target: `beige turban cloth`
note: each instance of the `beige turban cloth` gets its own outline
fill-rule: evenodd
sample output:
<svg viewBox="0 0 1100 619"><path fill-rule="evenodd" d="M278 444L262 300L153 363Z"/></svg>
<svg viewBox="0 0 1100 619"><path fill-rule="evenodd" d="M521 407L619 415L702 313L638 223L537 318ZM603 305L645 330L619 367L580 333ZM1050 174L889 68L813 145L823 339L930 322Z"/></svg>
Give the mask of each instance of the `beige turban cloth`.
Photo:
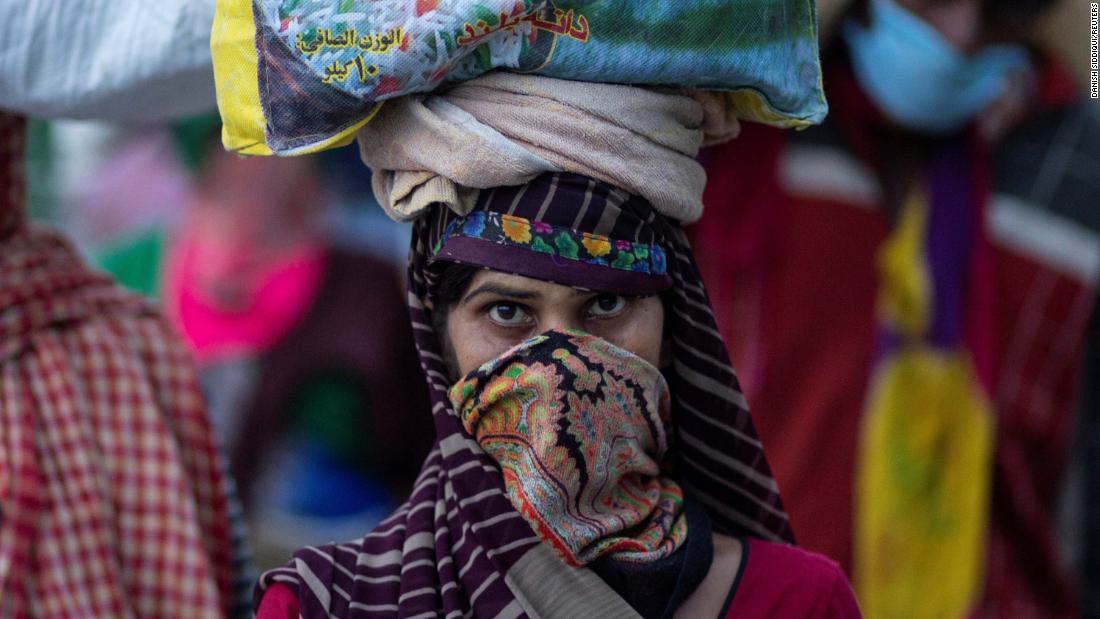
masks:
<svg viewBox="0 0 1100 619"><path fill-rule="evenodd" d="M362 160L372 169L374 194L390 216L401 221L414 219L432 203L441 202L462 215L472 210L480 189L523 184L546 171L568 171L598 179L648 199L660 213L686 224L701 217L705 172L695 158L701 145L733 138L738 130L737 120L720 93L686 93L618 85L582 82L493 71L439 93L389 100L358 135Z"/></svg>

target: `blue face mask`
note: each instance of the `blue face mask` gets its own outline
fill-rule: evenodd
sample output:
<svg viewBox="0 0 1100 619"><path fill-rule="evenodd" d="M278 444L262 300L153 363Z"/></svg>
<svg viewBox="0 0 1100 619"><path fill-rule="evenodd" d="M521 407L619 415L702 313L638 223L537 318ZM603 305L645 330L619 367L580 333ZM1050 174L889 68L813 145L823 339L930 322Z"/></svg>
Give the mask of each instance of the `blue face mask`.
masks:
<svg viewBox="0 0 1100 619"><path fill-rule="evenodd" d="M962 55L933 27L892 0L871 0L871 25L869 29L850 21L844 25L843 35L849 49L854 72L863 88L888 116L906 128L933 133L945 133L960 129L1003 92L1011 73L1029 68L1029 58L1025 49L1015 45L988 46L972 55Z"/></svg>

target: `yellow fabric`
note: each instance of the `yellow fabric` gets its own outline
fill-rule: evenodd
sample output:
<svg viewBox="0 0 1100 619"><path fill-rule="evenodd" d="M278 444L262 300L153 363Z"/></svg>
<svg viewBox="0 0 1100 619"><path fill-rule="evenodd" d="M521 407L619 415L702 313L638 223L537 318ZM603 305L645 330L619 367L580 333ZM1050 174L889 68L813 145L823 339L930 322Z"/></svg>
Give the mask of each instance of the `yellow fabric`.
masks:
<svg viewBox="0 0 1100 619"><path fill-rule="evenodd" d="M869 619L900 618L961 618L967 616L983 590L986 533L989 508L993 442L992 411L964 354L948 356L924 347L896 354L879 367L873 384L859 453L855 548L855 586L865 616Z"/></svg>
<svg viewBox="0 0 1100 619"><path fill-rule="evenodd" d="M756 122L786 129L792 128L799 129L804 129L818 123L802 118L798 118L782 114L775 109L760 92L750 89L742 89L725 93L728 104L735 112L736 117L749 121Z"/></svg>
<svg viewBox="0 0 1100 619"><path fill-rule="evenodd" d="M920 193L914 192L906 203L893 232L885 242L878 256L878 268L882 285L879 296L878 305L882 320L908 338L919 337L928 328L933 310L932 303L932 286L924 266L923 249L927 223L927 209Z"/></svg>
<svg viewBox="0 0 1100 619"><path fill-rule="evenodd" d="M255 40L257 29L252 12L251 0L218 0L211 36L211 49L214 68L218 107L223 121L222 142L227 150L246 155L274 155L265 138L264 129L266 122L260 102L257 54ZM355 139L357 132L375 116L383 104L378 102L364 118L323 140L284 154L291 155L302 155L348 145Z"/></svg>
<svg viewBox="0 0 1100 619"><path fill-rule="evenodd" d="M227 150L250 155L273 155L265 141L264 130L265 122L259 99L258 62L255 43L256 27L253 20L251 0L217 0L216 11L211 34L211 48L216 84L217 102L223 123L222 136L223 144Z"/></svg>
<svg viewBox="0 0 1100 619"><path fill-rule="evenodd" d="M890 237L879 252L878 263L882 285L878 302L881 322L899 339L874 369L859 444L855 480L854 583L864 614L870 619L917 618L957 619L968 616L983 591L986 539L992 478L993 412L962 341L951 349L935 348L927 341L934 311L935 291L924 254L928 213L923 194L915 192L907 201Z"/></svg>
<svg viewBox="0 0 1100 619"><path fill-rule="evenodd" d="M384 104L381 102L374 105L366 116L327 138L300 148L280 153L281 155L294 156L317 153L328 149L346 146L356 139L358 131L373 119Z"/></svg>

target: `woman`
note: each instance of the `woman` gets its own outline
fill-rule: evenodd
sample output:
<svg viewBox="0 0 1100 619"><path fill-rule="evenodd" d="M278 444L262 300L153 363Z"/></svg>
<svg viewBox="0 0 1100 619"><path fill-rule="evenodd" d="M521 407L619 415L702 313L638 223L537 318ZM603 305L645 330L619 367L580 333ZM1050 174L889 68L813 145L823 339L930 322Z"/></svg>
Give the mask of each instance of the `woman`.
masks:
<svg viewBox="0 0 1100 619"><path fill-rule="evenodd" d="M463 217L438 204L415 223L409 269L410 309L422 363L430 386L438 440L407 503L369 535L353 542L299 551L290 565L265 574L257 590L258 617L370 616L587 617L859 616L850 588L835 563L788 546L792 534L680 226L656 211L648 201L578 173L546 173L525 184L479 191L473 210Z"/></svg>

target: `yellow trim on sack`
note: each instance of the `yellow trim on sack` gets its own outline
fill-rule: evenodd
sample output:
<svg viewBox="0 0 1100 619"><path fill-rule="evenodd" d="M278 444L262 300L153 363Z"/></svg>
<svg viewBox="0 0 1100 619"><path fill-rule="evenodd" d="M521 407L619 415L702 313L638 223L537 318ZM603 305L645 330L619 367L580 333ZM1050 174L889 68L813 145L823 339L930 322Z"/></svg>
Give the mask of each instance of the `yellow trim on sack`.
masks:
<svg viewBox="0 0 1100 619"><path fill-rule="evenodd" d="M750 88L742 88L726 94L727 103L733 108L737 117L744 120L757 122L785 129L789 128L802 129L818 124L807 119L797 118L782 114L774 110L762 93Z"/></svg>
<svg viewBox="0 0 1100 619"><path fill-rule="evenodd" d="M319 142L314 142L300 148L283 151L278 155L293 156L311 154L348 145L354 140L358 131L375 117L385 102L377 102L363 119L358 121L337 133Z"/></svg>
<svg viewBox="0 0 1100 619"><path fill-rule="evenodd" d="M227 150L248 155L269 155L274 154L266 143L264 134L266 122L260 105L257 52L255 42L257 28L253 17L251 0L217 0L214 20L211 33L211 49L215 76L217 104L223 122L222 141Z"/></svg>
<svg viewBox="0 0 1100 619"><path fill-rule="evenodd" d="M254 21L251 0L217 0L215 16L211 34L211 49L213 60L218 108L223 122L222 141L226 150L245 155L271 155L276 154L266 142L266 120L260 102L258 66L259 62L255 41L257 26ZM353 141L358 130L375 117L383 104L377 102L365 117L326 139L298 148L276 153L289 156L309 154L347 145Z"/></svg>

